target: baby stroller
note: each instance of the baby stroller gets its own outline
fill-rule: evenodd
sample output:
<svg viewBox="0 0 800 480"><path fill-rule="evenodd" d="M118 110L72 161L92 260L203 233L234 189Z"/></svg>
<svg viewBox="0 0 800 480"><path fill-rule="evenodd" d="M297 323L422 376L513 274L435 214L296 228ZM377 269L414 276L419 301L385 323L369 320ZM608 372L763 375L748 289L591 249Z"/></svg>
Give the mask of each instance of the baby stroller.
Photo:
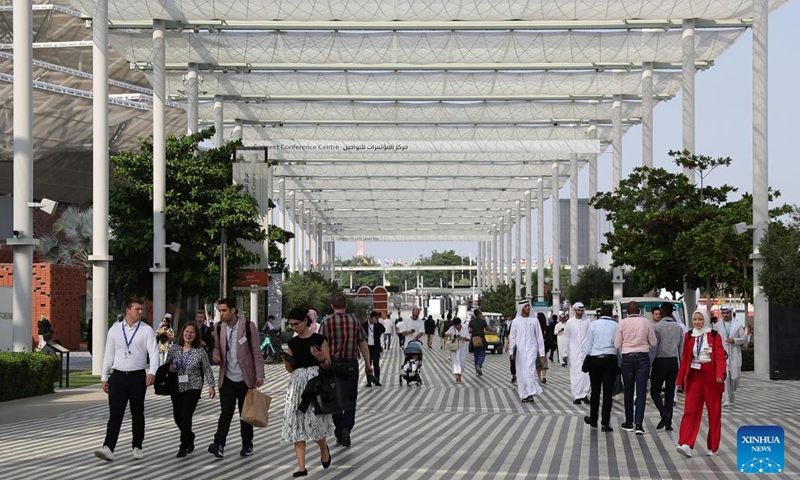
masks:
<svg viewBox="0 0 800 480"><path fill-rule="evenodd" d="M421 342L415 341L410 343L405 347L404 352L405 359L401 368L402 374L400 375L401 383L404 379L409 387L411 383L415 383L419 386L422 386L422 379L420 375L422 364L423 351Z"/></svg>

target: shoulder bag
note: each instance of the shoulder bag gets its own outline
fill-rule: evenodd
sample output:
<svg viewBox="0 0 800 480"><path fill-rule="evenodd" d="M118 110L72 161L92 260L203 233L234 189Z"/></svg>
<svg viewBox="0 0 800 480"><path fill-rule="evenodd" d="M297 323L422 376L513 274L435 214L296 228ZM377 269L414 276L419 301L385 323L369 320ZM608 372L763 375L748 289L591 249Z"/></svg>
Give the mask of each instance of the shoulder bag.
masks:
<svg viewBox="0 0 800 480"><path fill-rule="evenodd" d="M461 339L457 332L456 332L453 337L445 342L445 348L449 351L454 351L458 350L460 346L459 341L460 343Z"/></svg>

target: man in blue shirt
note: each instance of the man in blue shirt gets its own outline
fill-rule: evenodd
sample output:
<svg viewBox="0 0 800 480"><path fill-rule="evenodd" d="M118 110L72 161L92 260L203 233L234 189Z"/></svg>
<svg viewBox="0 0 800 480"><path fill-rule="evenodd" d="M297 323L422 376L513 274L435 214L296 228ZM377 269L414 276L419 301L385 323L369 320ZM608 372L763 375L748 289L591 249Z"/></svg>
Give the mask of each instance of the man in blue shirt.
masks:
<svg viewBox="0 0 800 480"><path fill-rule="evenodd" d="M618 324L612 320L612 306L607 304L600 309L600 318L590 324L582 350L583 355L589 358L589 373L591 389L590 404L590 415L584 417L584 421L593 428L597 428L597 423L600 400L601 386L603 397L603 404L601 420L601 432L612 432L613 430L610 424L610 418L612 406L612 395L618 370L617 351L614 344L614 340Z"/></svg>

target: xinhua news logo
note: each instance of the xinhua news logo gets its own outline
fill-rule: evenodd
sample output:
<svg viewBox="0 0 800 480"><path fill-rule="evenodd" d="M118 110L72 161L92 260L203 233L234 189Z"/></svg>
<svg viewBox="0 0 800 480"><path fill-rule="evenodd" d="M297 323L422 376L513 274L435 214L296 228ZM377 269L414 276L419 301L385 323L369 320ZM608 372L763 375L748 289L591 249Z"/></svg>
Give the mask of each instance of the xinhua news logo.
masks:
<svg viewBox="0 0 800 480"><path fill-rule="evenodd" d="M737 458L738 470L743 473L765 474L770 473L782 473L784 468L784 429L778 426L741 426L737 433L738 442L737 447Z"/></svg>

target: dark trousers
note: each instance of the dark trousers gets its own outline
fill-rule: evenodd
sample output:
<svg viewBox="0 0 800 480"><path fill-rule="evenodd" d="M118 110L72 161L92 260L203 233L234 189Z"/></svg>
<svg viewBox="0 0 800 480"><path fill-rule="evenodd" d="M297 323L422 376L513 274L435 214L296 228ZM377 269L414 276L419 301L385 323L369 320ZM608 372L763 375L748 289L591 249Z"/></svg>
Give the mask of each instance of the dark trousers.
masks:
<svg viewBox="0 0 800 480"><path fill-rule="evenodd" d="M646 396L646 385L650 369L649 353L630 353L628 354L623 354L621 367L624 387L624 399L625 423L633 422L636 426L643 423ZM634 387L636 392L635 403L635 412L634 409Z"/></svg>
<svg viewBox="0 0 800 480"><path fill-rule="evenodd" d="M359 369L357 360L337 360L332 360L332 367L335 371L337 377L337 381L342 383L344 390L348 394L349 406L344 411L332 414L335 427L335 431L339 436L343 430L351 431L355 423L355 413L358 389L358 381Z"/></svg>
<svg viewBox="0 0 800 480"><path fill-rule="evenodd" d="M240 416L248 389L244 381L238 382L234 382L225 377L219 391L220 403L221 411L217 429L214 438L214 442L225 447L226 440L237 403ZM253 448L253 426L247 423L240 421L240 428L243 448L248 447Z"/></svg>
<svg viewBox="0 0 800 480"><path fill-rule="evenodd" d="M663 357L654 359L652 367L651 380L651 397L661 416L671 420L673 411L676 381L679 366L677 357ZM661 396L663 386L665 393L665 398L663 402Z"/></svg>
<svg viewBox="0 0 800 480"><path fill-rule="evenodd" d="M381 346L368 346L369 351L370 355L370 361L374 371L374 377L380 381L380 366Z"/></svg>
<svg viewBox="0 0 800 480"><path fill-rule="evenodd" d="M516 375L516 363L514 358L511 358L509 355L510 361L510 371L511 375L515 377Z"/></svg>
<svg viewBox="0 0 800 480"><path fill-rule="evenodd" d="M591 361L591 365L589 373L591 386L590 405L590 416L592 420L597 421L600 408L601 387L602 389L602 401L601 424L606 425L610 424L610 418L612 407L612 396L617 375L618 369L617 356L614 355L599 357L593 357Z"/></svg>
<svg viewBox="0 0 800 480"><path fill-rule="evenodd" d="M114 371L108 381L108 395L110 415L107 425L106 435L103 445L107 446L111 451L115 450L126 408L129 402L132 422L132 448L142 448L145 430L144 403L146 391L146 374L144 370L127 373Z"/></svg>
<svg viewBox="0 0 800 480"><path fill-rule="evenodd" d="M405 344L405 336L402 334L396 334L398 335L399 343L400 348L404 348Z"/></svg>
<svg viewBox="0 0 800 480"><path fill-rule="evenodd" d="M195 435L192 431L192 425L193 415L201 395L201 390L191 389L184 392L171 395L171 399L173 408L173 418L180 432L180 448L187 449L194 449L194 444Z"/></svg>

